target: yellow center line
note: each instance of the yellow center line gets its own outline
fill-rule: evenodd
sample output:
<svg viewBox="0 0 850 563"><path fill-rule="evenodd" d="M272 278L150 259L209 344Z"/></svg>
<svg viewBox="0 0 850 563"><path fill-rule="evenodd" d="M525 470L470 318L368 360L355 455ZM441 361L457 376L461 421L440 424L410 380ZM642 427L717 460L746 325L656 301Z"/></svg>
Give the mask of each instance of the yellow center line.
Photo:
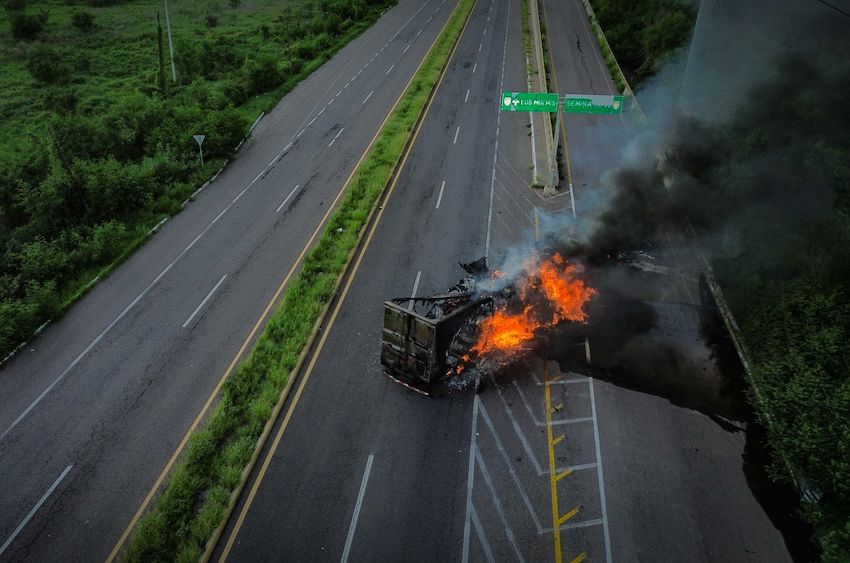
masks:
<svg viewBox="0 0 850 563"><path fill-rule="evenodd" d="M120 552L133 530L167 477L175 463L185 448L189 440L205 417L218 396L223 385L267 319L272 309L314 243L331 214L335 209L341 198L347 191L348 186L363 161L369 153L381 132L403 97L408 87L405 87L385 117L334 199L319 222L297 258L269 301L211 393L200 411L186 432L167 463L135 513L107 558L105 563L112 563ZM413 81L412 76L407 86Z"/></svg>
<svg viewBox="0 0 850 563"><path fill-rule="evenodd" d="M286 414L254 482L219 558L219 563L226 561L235 543L236 539L259 489L301 396L339 313L379 224L392 194L396 186L425 120L457 49L466 30L478 0L476 0L458 37L440 76L412 138L407 150L398 166L397 171L378 210L376 217L361 248L327 325L306 369ZM450 15L431 47L442 35L446 27L451 20ZM406 87L399 98L408 90ZM428 57L427 53L423 61Z"/></svg>
<svg viewBox="0 0 850 563"><path fill-rule="evenodd" d="M558 527L568 520L580 512L580 507L576 507L571 510L559 518L557 522Z"/></svg>
<svg viewBox="0 0 850 563"><path fill-rule="evenodd" d="M552 420L552 415L550 385L548 369L544 363L544 377L545 383L544 388L546 408L547 437L548 441L549 465L550 489L551 494L553 530L555 557L555 563L562 563L562 555L559 522L559 515L557 485Z"/></svg>

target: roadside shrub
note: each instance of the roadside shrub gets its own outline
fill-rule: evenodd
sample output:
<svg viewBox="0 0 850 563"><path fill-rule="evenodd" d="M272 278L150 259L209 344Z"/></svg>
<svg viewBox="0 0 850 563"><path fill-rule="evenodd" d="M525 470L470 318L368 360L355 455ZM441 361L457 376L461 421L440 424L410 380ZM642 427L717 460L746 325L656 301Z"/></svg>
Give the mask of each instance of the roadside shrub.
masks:
<svg viewBox="0 0 850 563"><path fill-rule="evenodd" d="M207 158L226 157L232 150L235 145L242 139L249 124L248 120L236 110L231 109L222 111L210 112L203 128L207 136L204 142L204 153Z"/></svg>
<svg viewBox="0 0 850 563"><path fill-rule="evenodd" d="M4 8L9 12L20 12L25 10L27 5L27 0L5 0L3 3Z"/></svg>
<svg viewBox="0 0 850 563"><path fill-rule="evenodd" d="M57 49L46 45L40 45L31 52L27 63L27 67L33 77L38 81L45 84L65 84L69 82L72 76L73 72L72 68Z"/></svg>
<svg viewBox="0 0 850 563"><path fill-rule="evenodd" d="M69 88L61 87L47 88L43 94L43 101L46 108L58 114L62 115L73 112L76 108L78 103L78 98L75 92Z"/></svg>
<svg viewBox="0 0 850 563"><path fill-rule="evenodd" d="M11 351L28 337L37 326L38 322L38 306L21 300L5 300L0 303L0 349Z"/></svg>
<svg viewBox="0 0 850 563"><path fill-rule="evenodd" d="M247 59L245 63L244 70L248 92L251 94L257 94L269 91L275 88L283 81L283 77L277 66L276 60L270 56L264 56L258 59Z"/></svg>
<svg viewBox="0 0 850 563"><path fill-rule="evenodd" d="M228 1L228 5L232 8L238 8L241 4L241 0L226 0Z"/></svg>
<svg viewBox="0 0 850 563"><path fill-rule="evenodd" d="M94 17L92 13L84 11L73 13L72 20L72 25L82 32L87 33L93 30L95 26L94 23Z"/></svg>
<svg viewBox="0 0 850 563"><path fill-rule="evenodd" d="M210 14L206 16L205 21L207 27L210 28L216 27L218 24L218 18L216 15Z"/></svg>
<svg viewBox="0 0 850 563"><path fill-rule="evenodd" d="M23 10L10 13L10 30L14 39L20 41L31 41L39 37L46 25L48 20L49 14L47 10L42 9L37 14L28 14Z"/></svg>

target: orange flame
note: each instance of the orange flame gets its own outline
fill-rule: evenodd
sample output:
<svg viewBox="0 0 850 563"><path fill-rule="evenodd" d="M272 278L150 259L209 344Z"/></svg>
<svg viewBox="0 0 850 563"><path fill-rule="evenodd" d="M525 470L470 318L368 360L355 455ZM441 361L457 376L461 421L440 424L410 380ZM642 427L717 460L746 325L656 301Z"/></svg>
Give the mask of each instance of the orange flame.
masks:
<svg viewBox="0 0 850 563"><path fill-rule="evenodd" d="M551 327L562 321L586 322L587 318L584 307L588 300L598 292L588 286L578 276L579 272L576 266L565 262L558 253L545 260L538 258L531 261L526 269L526 275L518 283L518 293L524 307L520 313L513 313L504 308L498 310L479 324L479 339L471 350L480 355L493 352L512 353L520 350L531 340L538 329Z"/></svg>

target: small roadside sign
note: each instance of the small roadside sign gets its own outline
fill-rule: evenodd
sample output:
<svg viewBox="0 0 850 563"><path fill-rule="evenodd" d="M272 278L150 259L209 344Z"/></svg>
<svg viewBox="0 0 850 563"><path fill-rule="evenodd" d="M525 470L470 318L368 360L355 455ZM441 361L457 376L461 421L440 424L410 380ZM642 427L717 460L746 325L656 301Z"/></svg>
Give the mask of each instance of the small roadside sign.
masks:
<svg viewBox="0 0 850 563"><path fill-rule="evenodd" d="M563 108L565 113L600 114L618 114L622 112L623 96L579 94L567 94L564 100L564 104Z"/></svg>
<svg viewBox="0 0 850 563"><path fill-rule="evenodd" d="M523 112L556 112L558 107L558 93L512 92L506 91L502 93L500 107L502 111Z"/></svg>
<svg viewBox="0 0 850 563"><path fill-rule="evenodd" d="M202 144L205 138L205 135L199 134L195 134L197 135L193 135L194 140L196 141L199 147L200 155L200 161L201 165L204 165Z"/></svg>

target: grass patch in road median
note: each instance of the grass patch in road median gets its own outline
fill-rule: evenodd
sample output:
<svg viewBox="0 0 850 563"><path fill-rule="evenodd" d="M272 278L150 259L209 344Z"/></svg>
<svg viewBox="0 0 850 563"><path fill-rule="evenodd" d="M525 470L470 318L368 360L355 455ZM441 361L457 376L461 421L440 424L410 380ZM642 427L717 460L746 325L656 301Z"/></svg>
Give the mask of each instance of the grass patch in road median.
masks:
<svg viewBox="0 0 850 563"><path fill-rule="evenodd" d="M332 216L316 246L305 258L302 269L289 286L279 308L272 316L250 355L225 383L221 400L205 427L193 436L164 491L140 523L124 555L127 561L197 561L214 531L225 516L230 497L240 482L243 469L249 462L260 437L318 320L329 303L356 248L373 208L384 191L476 0L461 0L366 157L355 173L339 208Z"/></svg>

